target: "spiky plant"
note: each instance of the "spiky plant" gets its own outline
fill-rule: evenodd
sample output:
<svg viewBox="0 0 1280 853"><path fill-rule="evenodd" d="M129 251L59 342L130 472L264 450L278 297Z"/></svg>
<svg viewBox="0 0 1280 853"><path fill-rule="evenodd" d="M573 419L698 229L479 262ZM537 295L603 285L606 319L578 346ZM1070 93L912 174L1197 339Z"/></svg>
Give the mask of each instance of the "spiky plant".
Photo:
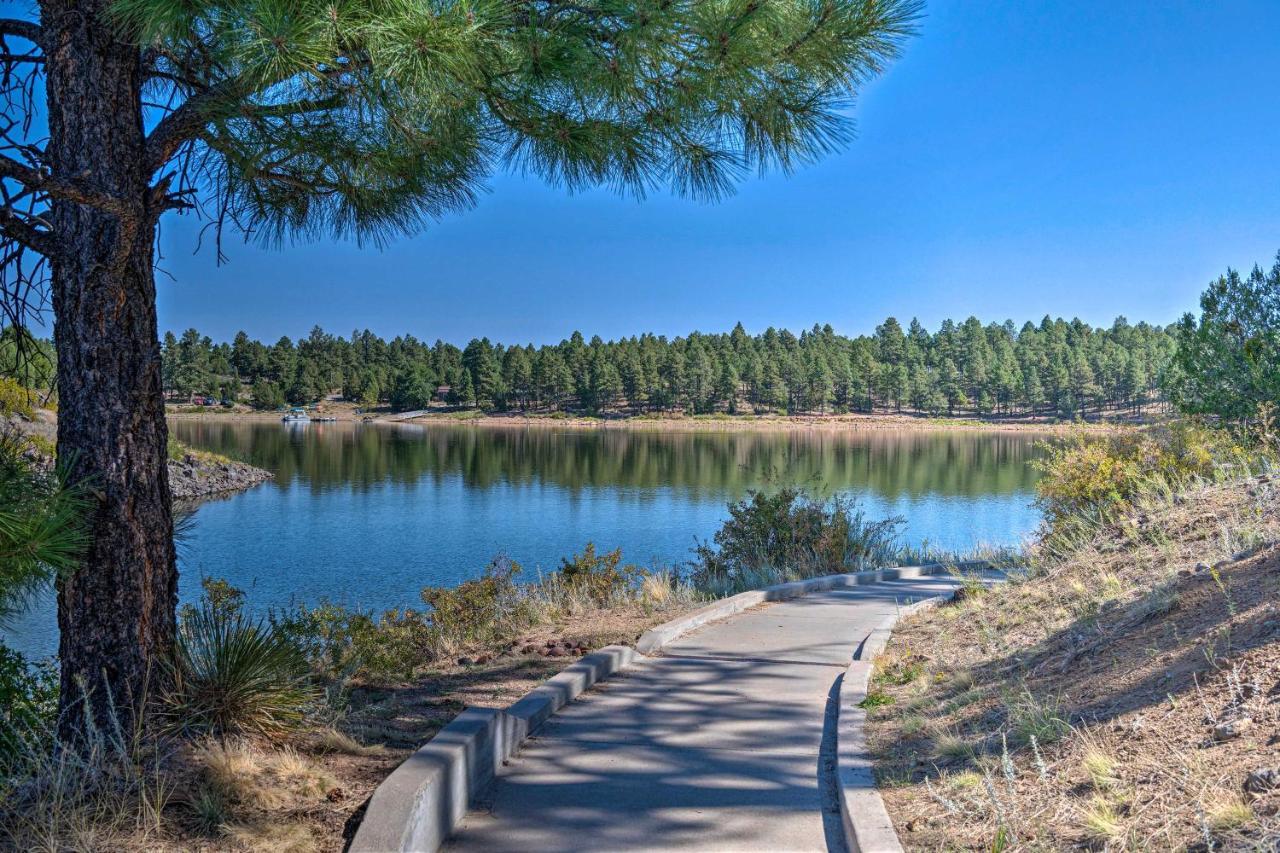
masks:
<svg viewBox="0 0 1280 853"><path fill-rule="evenodd" d="M206 601L199 606L185 609L179 630L170 688L165 697L165 710L171 729L189 734L206 733L218 736L240 733L278 735L302 721L307 703L313 698L306 661L298 648L264 621L246 616L239 608L220 607Z"/></svg>

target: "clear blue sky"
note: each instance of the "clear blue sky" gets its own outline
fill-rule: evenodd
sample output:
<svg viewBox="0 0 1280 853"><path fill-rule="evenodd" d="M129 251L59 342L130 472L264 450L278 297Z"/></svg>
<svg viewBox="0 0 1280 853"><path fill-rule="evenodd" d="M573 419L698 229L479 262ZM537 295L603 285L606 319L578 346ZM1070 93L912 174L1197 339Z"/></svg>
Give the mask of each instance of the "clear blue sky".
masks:
<svg viewBox="0 0 1280 853"><path fill-rule="evenodd" d="M1108 0L931 0L920 36L857 104L858 138L847 150L793 176L750 180L730 201L711 206L658 195L639 203L598 191L574 196L518 177L499 175L476 211L455 216L382 252L335 242L266 250L230 242L230 263L218 268L208 247L193 256L197 226L189 219L165 219L160 297L161 329L194 327L225 340L241 328L262 339L304 335L315 323L344 336L354 328L460 342L481 335L507 342L555 342L576 329L604 336L726 330L739 320L753 333L770 325L799 329L827 321L846 334L868 331L886 316L918 317L932 329L944 318L1038 319L1046 313L1108 324L1116 314L1164 324L1192 307L1207 282L1226 268L1269 262L1280 245L1280 2Z"/></svg>

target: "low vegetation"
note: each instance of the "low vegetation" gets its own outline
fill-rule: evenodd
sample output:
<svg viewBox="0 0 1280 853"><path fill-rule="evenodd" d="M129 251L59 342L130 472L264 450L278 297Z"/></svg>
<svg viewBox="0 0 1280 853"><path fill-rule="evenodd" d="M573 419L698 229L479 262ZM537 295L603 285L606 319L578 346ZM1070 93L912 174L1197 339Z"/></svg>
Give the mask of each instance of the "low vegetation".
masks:
<svg viewBox="0 0 1280 853"><path fill-rule="evenodd" d="M10 842L37 840L49 849L76 845L88 834L99 844L188 843L211 849L337 849L346 817L399 760L467 705L510 702L580 654L612 642L632 642L648 627L713 598L751 586L883 564L918 555L896 544L897 519L869 523L854 505L788 489L752 495L730 508L730 518L712 541L698 546L689 565L677 570L627 565L618 550L601 552L591 543L545 576L525 579L519 565L503 557L493 561L479 577L450 588L423 588L423 606L376 614L327 603L251 616L244 593L217 579L205 579L202 601L181 608L178 651L157 697L164 734L145 742L118 731L97 735L88 756L71 762L52 751L56 678L8 651L0 661L0 688L18 697L5 725L12 746L0 814ZM113 780L106 790L94 783L104 775Z"/></svg>
<svg viewBox="0 0 1280 853"><path fill-rule="evenodd" d="M1280 787L1255 781L1277 762L1274 746L1280 739L1280 625L1274 607L1280 596L1280 485L1274 477L1277 447L1267 411L1235 433L1182 423L1120 436L1074 437L1051 449L1039 488L1046 521L1025 573L900 624L875 673L870 727L883 794L905 845L912 849L1255 849L1280 839Z"/></svg>

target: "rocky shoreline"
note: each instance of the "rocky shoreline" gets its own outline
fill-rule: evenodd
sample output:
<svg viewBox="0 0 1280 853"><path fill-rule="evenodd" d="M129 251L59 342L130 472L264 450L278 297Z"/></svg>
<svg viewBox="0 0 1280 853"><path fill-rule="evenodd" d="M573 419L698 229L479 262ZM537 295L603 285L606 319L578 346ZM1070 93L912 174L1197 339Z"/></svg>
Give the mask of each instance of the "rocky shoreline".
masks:
<svg viewBox="0 0 1280 853"><path fill-rule="evenodd" d="M179 459L169 461L168 468L171 494L174 500L194 500L243 490L257 485L273 477L270 472L252 465L202 453L188 452Z"/></svg>
<svg viewBox="0 0 1280 853"><path fill-rule="evenodd" d="M186 450L180 458L167 461L171 495L175 501L192 501L245 490L272 478L273 473L252 465L203 451ZM51 412L41 410L31 419L20 416L0 417L0 426L32 437L50 449L56 438L56 416ZM52 465L52 458L36 444L26 452L38 463Z"/></svg>

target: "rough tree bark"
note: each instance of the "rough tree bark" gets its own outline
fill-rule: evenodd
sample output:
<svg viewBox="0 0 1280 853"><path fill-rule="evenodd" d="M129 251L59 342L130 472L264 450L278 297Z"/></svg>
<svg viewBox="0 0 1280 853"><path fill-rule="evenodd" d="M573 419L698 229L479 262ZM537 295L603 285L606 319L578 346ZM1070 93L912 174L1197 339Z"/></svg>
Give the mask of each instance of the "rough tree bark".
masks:
<svg viewBox="0 0 1280 853"><path fill-rule="evenodd" d="M58 592L62 693L61 740L74 741L89 717L99 726L113 725L112 714L129 732L158 676L148 665L169 655L174 637L177 576L166 460L167 430L164 416L153 270L155 219L146 164L141 96L143 78L140 50L117 39L102 17L109 0L42 0L40 6L46 59L49 138L47 154L54 176L82 182L112 199L113 211L60 200L53 203L50 221L60 240L51 265L60 408L58 457L71 462L72 481L85 481L92 497L91 544L78 570L60 582Z"/></svg>

